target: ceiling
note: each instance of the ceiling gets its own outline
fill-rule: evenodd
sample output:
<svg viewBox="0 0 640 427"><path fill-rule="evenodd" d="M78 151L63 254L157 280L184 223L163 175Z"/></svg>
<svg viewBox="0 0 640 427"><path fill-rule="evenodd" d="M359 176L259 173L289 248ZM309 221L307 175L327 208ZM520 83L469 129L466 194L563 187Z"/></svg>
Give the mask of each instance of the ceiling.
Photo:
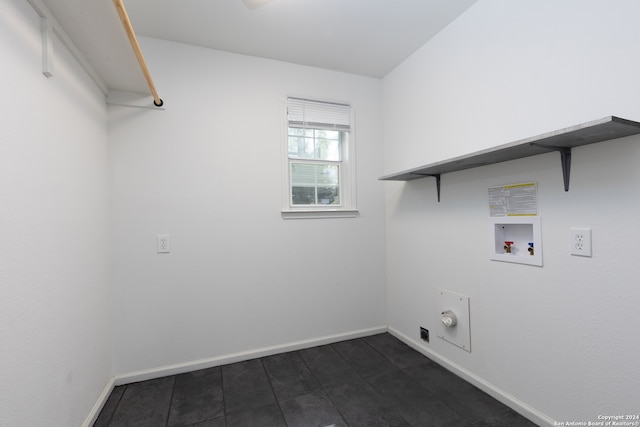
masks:
<svg viewBox="0 0 640 427"><path fill-rule="evenodd" d="M473 4L477 0L273 0L262 6L251 9L241 0L123 0L136 34L221 50L379 78L383 77ZM138 92L149 92L111 0L42 0L103 81L108 89Z"/></svg>

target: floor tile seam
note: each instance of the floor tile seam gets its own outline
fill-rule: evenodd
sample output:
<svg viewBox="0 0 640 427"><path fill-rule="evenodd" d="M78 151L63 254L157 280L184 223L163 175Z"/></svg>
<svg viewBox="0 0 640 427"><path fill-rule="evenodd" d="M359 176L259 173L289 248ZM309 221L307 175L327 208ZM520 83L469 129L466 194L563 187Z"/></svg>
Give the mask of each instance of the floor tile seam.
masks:
<svg viewBox="0 0 640 427"><path fill-rule="evenodd" d="M245 361L243 362L238 362L224 365L220 366L221 370L221 380L223 395L228 393L231 394L235 393L237 388L241 390L246 386L243 387L244 382L245 383L251 386L253 382L252 380L256 373L252 372L248 375L240 374L236 373L235 375L229 374L230 377L236 378L240 376L242 377L242 381L227 381L228 385L229 386L225 387L222 381L225 376L225 367L245 363L250 361ZM266 373L261 363L260 362L260 366L265 377L266 377ZM252 359L259 362L259 358L257 359Z"/></svg>
<svg viewBox="0 0 640 427"><path fill-rule="evenodd" d="M410 421L403 416L407 406L413 409L415 409L414 405L404 402L400 404L393 402L388 410L398 418L404 421L408 424L411 425ZM381 406L381 400L387 402L390 400L385 397L383 392L379 391L377 387L372 384L370 380L373 376L364 380L366 386L371 390L373 401ZM395 392L394 394L396 398L402 396L398 396ZM383 373L382 375L388 375L388 373Z"/></svg>
<svg viewBox="0 0 640 427"><path fill-rule="evenodd" d="M323 389L323 391L331 403L346 425L348 427L349 427L349 423L348 423L347 419L340 409L339 407L331 396L329 392ZM336 387L338 386L334 386L334 388Z"/></svg>
<svg viewBox="0 0 640 427"><path fill-rule="evenodd" d="M427 393L434 401L438 401L463 419L467 420L463 413L459 412L456 408L448 404L446 400L439 398L437 392L426 386L422 382L405 370L411 367L404 368L400 368L382 354L380 355L398 368L398 371L404 373L410 381L417 385L421 389ZM364 380L370 387L375 388L371 381L370 381L376 374L363 378ZM411 403L407 403L408 406L412 408L420 408ZM408 422L399 411L394 411L403 419ZM444 390L447 395L454 396L450 391ZM388 375L392 373L382 373L378 375ZM370 345L376 352L377 350Z"/></svg>
<svg viewBox="0 0 640 427"><path fill-rule="evenodd" d="M422 394L421 397L427 396L429 398L433 400L441 401L433 391L426 387L419 381L414 378L409 374L403 370L402 370L392 372L402 372L411 383L419 388ZM365 379L366 383L371 387L375 389L377 387L370 381L375 377L372 376ZM400 394L396 393L394 389L387 387L387 390L397 397L402 398ZM412 408L416 406L411 403L405 403ZM378 376L389 375L392 373L384 373Z"/></svg>
<svg viewBox="0 0 640 427"><path fill-rule="evenodd" d="M339 348L334 347L334 344L338 344L342 342L361 340L359 339L356 339L352 340L346 340L331 344L331 346L333 349L351 369L355 372L358 377L364 381L367 378L361 374L356 367L337 349Z"/></svg>
<svg viewBox="0 0 640 427"><path fill-rule="evenodd" d="M504 410L506 411L501 412L498 414L491 415L487 417L485 417L476 422L475 424L480 424L484 422L489 422L492 420L500 421L502 419L509 413L509 410ZM514 413L515 411L510 410Z"/></svg>
<svg viewBox="0 0 640 427"><path fill-rule="evenodd" d="M265 362L265 358L264 357L259 359L270 387L276 403L280 412L282 419L285 424L285 426L288 426L288 424L285 417L284 412L281 405L272 383L268 370L264 362Z"/></svg>
<svg viewBox="0 0 640 427"><path fill-rule="evenodd" d="M346 359L340 352L331 345L327 346L332 349L339 358L345 363L345 367L350 369L358 378L360 380L364 381L365 379ZM326 387L334 387L343 383L331 384L325 387L319 377L315 374L313 369L311 367L307 362L301 352L299 355L305 365L314 377L318 383L320 387L320 389L325 390ZM344 367L339 369L333 370L330 373L331 375L344 371Z"/></svg>
<svg viewBox="0 0 640 427"><path fill-rule="evenodd" d="M368 342L365 338L361 338L362 341L368 346L381 356L382 358L390 363L398 369L400 370L402 368L400 367L394 363L394 361L390 359L384 354Z"/></svg>
<svg viewBox="0 0 640 427"><path fill-rule="evenodd" d="M307 393L295 397L298 397L314 393L321 392L329 401L338 414L347 426L348 426L346 419L336 404L331 398L328 392L316 376L311 368L300 352L296 352L303 363L310 373L314 378L318 384L318 388L311 390ZM296 399L294 398L288 399L282 400L284 401ZM341 357L342 357L338 352L334 349L335 352ZM276 397L276 401L280 402ZM336 387L337 385L331 386Z"/></svg>
<svg viewBox="0 0 640 427"><path fill-rule="evenodd" d="M367 380L363 378L363 384L361 384L365 386L364 392L367 398L371 400L374 404L374 405L381 406L379 399L383 397L376 394L376 389ZM409 425L412 424L403 416L403 412L402 408L397 408L395 404L393 404L392 407L387 407L383 414L386 420L387 415L391 414L391 418L394 418L403 421ZM333 400L328 392L325 392L332 403L348 427L347 419L339 409L339 408L335 401Z"/></svg>
<svg viewBox="0 0 640 427"><path fill-rule="evenodd" d="M110 415L107 423L107 427L109 427L111 424L124 395L128 385L122 385L123 389L122 392L119 397L115 406Z"/></svg>
<svg viewBox="0 0 640 427"><path fill-rule="evenodd" d="M173 383L171 389L171 398L170 398L166 416L165 425L165 427L168 427L171 414L171 410L173 402L174 396L177 380L177 375L173 375Z"/></svg>
<svg viewBox="0 0 640 427"><path fill-rule="evenodd" d="M443 382L450 386L450 380L449 376L454 378L457 381L462 381L466 390L468 386L475 387L471 384L451 371L445 371L445 375L441 375L435 380L432 378L419 378L408 372L417 365L413 365L400 370L404 372L412 378L428 391L435 395L441 395L454 397L460 394L459 390L455 390L450 387L443 386ZM437 363L433 369L442 369ZM428 385L425 383L431 383Z"/></svg>
<svg viewBox="0 0 640 427"><path fill-rule="evenodd" d="M400 414L400 416L408 422L410 420L406 420L403 415L404 411L411 410L423 410L425 406L424 402L420 403L414 400L407 400L399 405L393 405L399 408L395 411ZM437 406L438 404L442 405L448 409L452 410L455 415L459 416L462 420L468 420L461 413L453 408L444 401L440 399L435 395L434 395L427 390L430 396L428 400L429 404Z"/></svg>
<svg viewBox="0 0 640 427"><path fill-rule="evenodd" d="M444 405L451 410L462 419L469 422L472 426L473 425L477 424L485 420L485 418L473 420L469 419L466 415L468 411L464 410L466 409L457 405L453 406L449 404L449 402L445 400L439 399L440 402Z"/></svg>
<svg viewBox="0 0 640 427"><path fill-rule="evenodd" d="M381 357L385 361L391 364L396 370L400 370L401 368L379 351L366 341L367 336L363 338L358 338L351 341L358 341L362 343L368 347ZM363 375L355 368L353 364L349 363L349 360L344 357L337 348L333 348L356 372L359 376L363 379L376 375L376 373L369 375Z"/></svg>
<svg viewBox="0 0 640 427"><path fill-rule="evenodd" d="M346 423L346 420L343 415L339 410L334 401L331 399L326 389L320 388L321 389L310 390L309 392L290 398L281 400L280 402L285 403L307 396L320 394L327 398L327 399L332 406L339 414L343 421Z"/></svg>
<svg viewBox="0 0 640 427"><path fill-rule="evenodd" d="M418 352L410 347L404 343L400 341L402 347L389 346L391 354L401 356L414 353L414 352L427 362L433 362L430 358L425 355ZM401 366L388 357L381 351L377 349L371 344L370 345L367 339L366 343L375 350L383 357L399 369L401 370L422 364L418 363L411 364L407 366Z"/></svg>
<svg viewBox="0 0 640 427"><path fill-rule="evenodd" d="M226 425L227 407L226 399L225 386L224 388L225 383L223 371L223 367L221 365L220 370L220 387L222 395L223 416L225 419L225 423Z"/></svg>
<svg viewBox="0 0 640 427"><path fill-rule="evenodd" d="M324 388L320 379L316 376L311 368L300 352L295 352L298 353L298 357L302 360L302 362L309 372L312 375L318 386L316 389L312 390L313 391L320 390L324 391Z"/></svg>

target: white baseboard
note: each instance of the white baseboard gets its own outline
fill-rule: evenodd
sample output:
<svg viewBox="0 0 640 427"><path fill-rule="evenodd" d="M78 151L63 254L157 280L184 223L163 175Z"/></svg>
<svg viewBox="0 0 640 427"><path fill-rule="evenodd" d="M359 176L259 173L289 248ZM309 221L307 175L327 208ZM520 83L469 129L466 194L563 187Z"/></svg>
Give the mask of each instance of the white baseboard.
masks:
<svg viewBox="0 0 640 427"><path fill-rule="evenodd" d="M554 420L507 393L480 377L476 375L439 354L425 347L424 345L393 328L389 327L388 332L408 345L447 369L514 410L533 422L539 425L545 425L552 426L559 425Z"/></svg>
<svg viewBox="0 0 640 427"><path fill-rule="evenodd" d="M86 418L81 427L92 427L100 413L107 401L115 386L115 378L111 377L107 383L92 409Z"/></svg>
<svg viewBox="0 0 640 427"><path fill-rule="evenodd" d="M237 362L313 347L366 336L387 332L387 326L381 326L373 328L365 329L339 334L321 337L262 348L220 356L175 364L144 370L115 375L115 385L120 385L163 377Z"/></svg>

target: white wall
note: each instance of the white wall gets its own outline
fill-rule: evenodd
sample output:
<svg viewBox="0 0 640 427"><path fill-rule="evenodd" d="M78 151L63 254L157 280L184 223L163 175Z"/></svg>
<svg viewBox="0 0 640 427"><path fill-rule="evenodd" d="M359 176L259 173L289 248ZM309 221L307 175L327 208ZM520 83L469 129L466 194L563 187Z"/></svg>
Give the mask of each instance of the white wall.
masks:
<svg viewBox="0 0 640 427"><path fill-rule="evenodd" d="M141 371L167 372L168 367L223 357L236 353L386 326L383 185L376 180L382 169L381 80L339 73L141 37L141 43L166 110L159 111L110 106L109 128L111 145L114 251L115 372L125 376ZM283 220L280 215L282 178L283 104L288 94L351 101L355 111L359 217L354 219ZM156 234L170 234L172 253L156 254Z"/></svg>
<svg viewBox="0 0 640 427"><path fill-rule="evenodd" d="M0 131L0 383L0 426L78 426L85 420L111 377L111 341L109 299L109 237L106 109L103 96L58 41L54 40L54 77L47 79L41 73L40 20L26 1L2 0L0 4L0 51L2 51L0 113L2 120Z"/></svg>
<svg viewBox="0 0 640 427"><path fill-rule="evenodd" d="M597 415L640 414L638 325L640 321L636 236L640 231L637 219L640 213L640 136L574 149L570 192L563 191L559 154L553 153L442 176L442 202L437 204L433 177L407 183L385 183L389 321L390 327L481 384L505 395L510 404L539 422L597 421ZM535 1L481 0L384 79L385 173L390 173L611 115L640 121L638 108L640 61L634 53L640 44L637 20L640 4L634 0L541 2ZM538 181L544 264L543 268L488 261L489 217L486 192L489 186L530 181ZM419 340L419 325L434 331L439 319L434 300L437 287L469 295L471 310L471 354L434 337L428 345ZM573 225L593 228L593 258L570 257L568 250L568 232Z"/></svg>

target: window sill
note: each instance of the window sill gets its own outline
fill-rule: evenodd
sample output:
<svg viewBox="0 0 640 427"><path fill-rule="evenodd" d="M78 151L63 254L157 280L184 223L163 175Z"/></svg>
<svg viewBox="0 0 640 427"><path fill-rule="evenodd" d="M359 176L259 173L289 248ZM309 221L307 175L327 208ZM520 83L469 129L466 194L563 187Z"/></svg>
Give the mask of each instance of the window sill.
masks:
<svg viewBox="0 0 640 427"><path fill-rule="evenodd" d="M354 218L358 216L359 211L356 209L344 209L322 210L313 210L283 210L281 213L283 219L312 219L335 218Z"/></svg>

